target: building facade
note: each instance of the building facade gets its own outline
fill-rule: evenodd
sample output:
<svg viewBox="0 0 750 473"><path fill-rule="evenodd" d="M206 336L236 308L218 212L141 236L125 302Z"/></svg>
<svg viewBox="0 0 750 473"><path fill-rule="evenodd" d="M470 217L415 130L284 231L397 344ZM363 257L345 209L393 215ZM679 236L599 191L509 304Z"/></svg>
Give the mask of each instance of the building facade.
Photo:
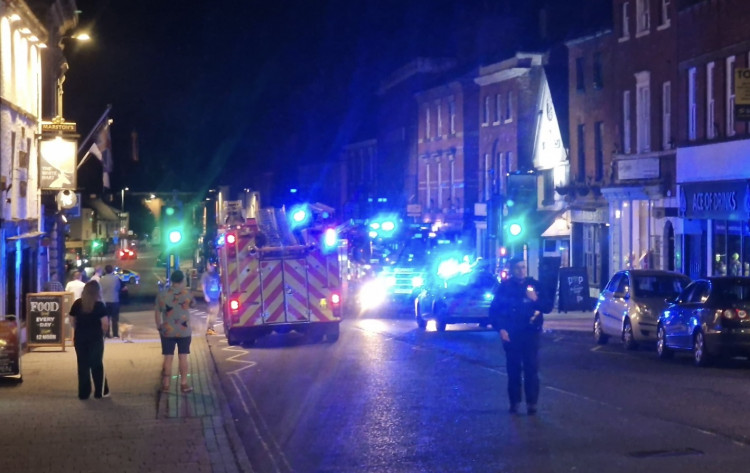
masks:
<svg viewBox="0 0 750 473"><path fill-rule="evenodd" d="M35 13L22 1L0 1L0 192L3 196L0 200L0 293L4 294L0 301L0 317L16 315L23 325L25 318L25 294L36 291L42 277L47 278L41 272L44 250L41 244L40 195L38 181L38 163L39 149L37 137L41 130L42 110L42 45L47 39L47 31Z"/></svg>
<svg viewBox="0 0 750 473"><path fill-rule="evenodd" d="M692 277L711 275L750 275L750 164L750 116L741 109L740 96L736 94L749 84L744 76L750 75L750 38L746 26L750 20L750 4L723 0L680 2L674 14L680 47L677 58L678 69L676 113L677 117L677 181L679 188L678 211L684 222L685 230L680 239L684 256L680 259L682 271Z"/></svg>
<svg viewBox="0 0 750 473"><path fill-rule="evenodd" d="M478 86L472 81L476 74L472 73L448 81L442 85L416 93L418 110L417 179L417 202L420 207L420 221L453 231L465 233L473 231L473 213L478 191L478 125L477 120Z"/></svg>

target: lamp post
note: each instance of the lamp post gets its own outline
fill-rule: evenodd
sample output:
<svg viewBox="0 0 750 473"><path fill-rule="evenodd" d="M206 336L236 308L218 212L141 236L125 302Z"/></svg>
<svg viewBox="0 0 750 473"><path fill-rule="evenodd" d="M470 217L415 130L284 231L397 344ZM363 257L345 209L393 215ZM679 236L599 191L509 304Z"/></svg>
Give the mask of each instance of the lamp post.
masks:
<svg viewBox="0 0 750 473"><path fill-rule="evenodd" d="M92 38L88 34L84 33L79 34L65 35L61 37L58 42L58 48L60 56L60 74L57 79L56 84L56 91L55 116L52 122L64 122L63 115L63 84L65 80L65 73L69 70L69 66L65 57L63 54L64 46L64 40L69 39L75 39L81 41L88 41Z"/></svg>
<svg viewBox="0 0 750 473"><path fill-rule="evenodd" d="M121 191L121 212L124 212L124 204L125 192L130 190L129 187L124 187Z"/></svg>

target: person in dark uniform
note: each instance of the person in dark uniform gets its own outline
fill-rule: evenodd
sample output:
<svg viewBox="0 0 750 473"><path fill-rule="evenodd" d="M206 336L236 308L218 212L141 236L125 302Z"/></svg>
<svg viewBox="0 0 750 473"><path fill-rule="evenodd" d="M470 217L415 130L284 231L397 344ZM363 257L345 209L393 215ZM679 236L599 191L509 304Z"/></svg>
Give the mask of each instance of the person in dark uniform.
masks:
<svg viewBox="0 0 750 473"><path fill-rule="evenodd" d="M502 282L496 289L490 309L490 316L494 327L499 331L505 353L508 379L508 393L510 404L509 413L517 413L522 398L521 388L523 384L528 415L536 414L540 387L538 372L538 355L540 334L543 323L543 312L548 313L551 309L549 299L540 294L539 282L527 276L527 266L523 258L515 257L510 260L510 278Z"/></svg>
<svg viewBox="0 0 750 473"><path fill-rule="evenodd" d="M77 357L78 379L78 397L82 400L88 399L91 394L91 381L93 377L95 399L109 396L109 390L104 371L103 363L104 341L103 337L109 327L107 312L104 304L101 300L101 293L99 283L95 281L90 281L85 284L80 298L76 300L71 307L69 315L74 320L74 345Z"/></svg>

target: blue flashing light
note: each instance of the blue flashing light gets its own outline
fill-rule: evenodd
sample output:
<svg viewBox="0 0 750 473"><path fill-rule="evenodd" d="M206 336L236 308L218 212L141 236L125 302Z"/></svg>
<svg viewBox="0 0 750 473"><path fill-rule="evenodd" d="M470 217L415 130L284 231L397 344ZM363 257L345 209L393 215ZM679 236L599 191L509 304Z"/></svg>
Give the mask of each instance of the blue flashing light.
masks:
<svg viewBox="0 0 750 473"><path fill-rule="evenodd" d="M389 220L388 221L384 221L381 226L382 230L388 232L392 232L395 228L395 223Z"/></svg>
<svg viewBox="0 0 750 473"><path fill-rule="evenodd" d="M516 204L515 203L512 199L508 199L506 202L507 207L512 207Z"/></svg>
<svg viewBox="0 0 750 473"><path fill-rule="evenodd" d="M312 217L309 208L305 205L299 205L292 208L290 212L291 218L291 225L292 229L307 225L310 221Z"/></svg>
<svg viewBox="0 0 750 473"><path fill-rule="evenodd" d="M376 231L370 231L368 234L369 237L374 239L378 237L378 235Z"/></svg>
<svg viewBox="0 0 750 473"><path fill-rule="evenodd" d="M298 192L298 189L296 188L290 188L290 193L294 194Z"/></svg>
<svg viewBox="0 0 750 473"><path fill-rule="evenodd" d="M374 230L379 230L381 227L380 223L378 222L373 222L368 226Z"/></svg>
<svg viewBox="0 0 750 473"><path fill-rule="evenodd" d="M323 237L323 244L326 249L330 249L336 247L338 240L337 234L336 230L332 228L329 228L325 230Z"/></svg>
<svg viewBox="0 0 750 473"><path fill-rule="evenodd" d="M223 247L225 243L225 235L223 234L221 234L217 237L216 242L216 246L219 247Z"/></svg>

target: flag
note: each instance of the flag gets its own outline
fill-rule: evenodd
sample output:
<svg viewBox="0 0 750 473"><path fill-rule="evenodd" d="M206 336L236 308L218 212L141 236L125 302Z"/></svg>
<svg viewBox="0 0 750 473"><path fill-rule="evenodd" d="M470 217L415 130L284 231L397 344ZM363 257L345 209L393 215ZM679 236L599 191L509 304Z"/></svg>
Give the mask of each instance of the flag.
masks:
<svg viewBox="0 0 750 473"><path fill-rule="evenodd" d="M110 175L113 170L113 166L111 140L110 128L111 120L108 118L103 120L96 134L96 138L89 151L92 154L102 163L102 173L103 187L106 189L110 189Z"/></svg>
<svg viewBox="0 0 750 473"><path fill-rule="evenodd" d="M113 121L109 116L111 105L108 105L106 109L100 118L96 123L87 137L80 143L78 151L79 155L83 150L87 150L85 154L78 164L77 169L79 169L90 155L94 156L102 163L102 175L103 187L110 190L110 175L113 169L113 164L110 127Z"/></svg>

